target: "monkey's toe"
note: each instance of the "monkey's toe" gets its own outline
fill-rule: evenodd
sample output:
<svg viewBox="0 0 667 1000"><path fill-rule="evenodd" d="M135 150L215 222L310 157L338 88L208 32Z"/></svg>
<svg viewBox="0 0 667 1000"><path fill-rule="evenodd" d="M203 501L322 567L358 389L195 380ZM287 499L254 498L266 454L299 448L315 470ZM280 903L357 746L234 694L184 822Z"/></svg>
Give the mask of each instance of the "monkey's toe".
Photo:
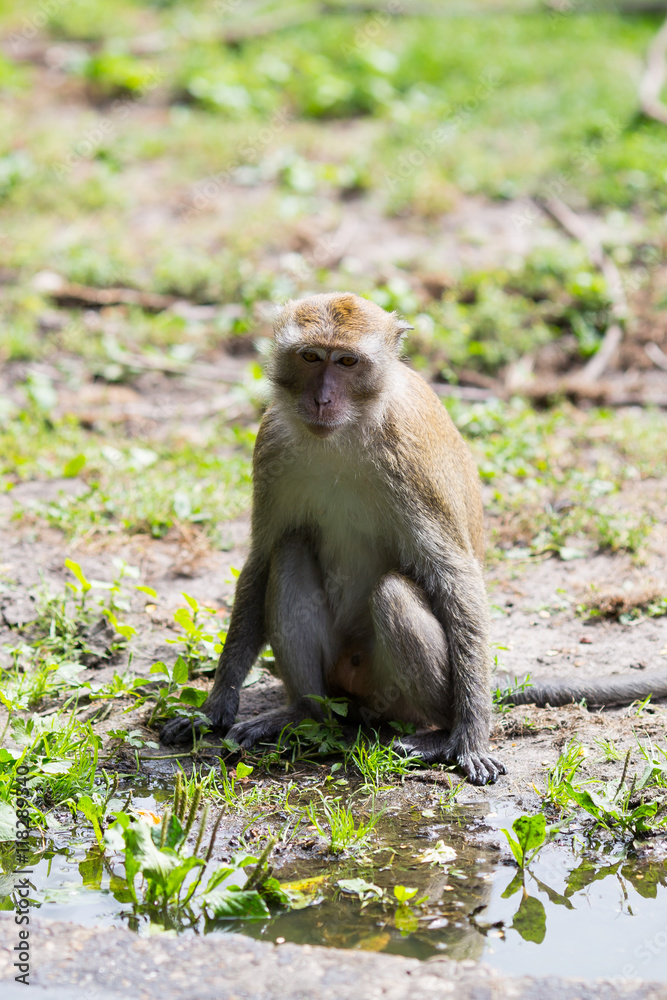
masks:
<svg viewBox="0 0 667 1000"><path fill-rule="evenodd" d="M457 763L471 784L478 785L492 784L496 782L499 776L506 773L506 768L502 763L487 755L471 753L462 755L457 758Z"/></svg>
<svg viewBox="0 0 667 1000"><path fill-rule="evenodd" d="M255 720L238 723L231 728L227 734L227 739L236 743L240 746L246 749L250 749L259 741L266 738L265 727L256 724Z"/></svg>
<svg viewBox="0 0 667 1000"><path fill-rule="evenodd" d="M199 719L193 720L183 716L179 716L172 719L165 723L160 732L160 740L164 745L185 744L192 743L195 735L200 735L203 726L207 725L207 728L211 728L211 724Z"/></svg>

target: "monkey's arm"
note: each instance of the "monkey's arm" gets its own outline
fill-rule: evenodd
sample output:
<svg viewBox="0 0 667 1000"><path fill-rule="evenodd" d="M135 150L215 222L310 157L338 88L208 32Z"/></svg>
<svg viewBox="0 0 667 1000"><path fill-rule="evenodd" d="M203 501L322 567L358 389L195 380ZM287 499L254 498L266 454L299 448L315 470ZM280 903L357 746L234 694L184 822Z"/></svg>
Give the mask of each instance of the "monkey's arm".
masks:
<svg viewBox="0 0 667 1000"><path fill-rule="evenodd" d="M479 784L496 779L498 773L504 773L505 768L488 755L488 747L491 712L487 599L481 569L475 558L471 556L464 561L458 559L441 566L430 583L433 610L445 633L448 649L449 688L452 714L452 729L441 751L445 758L457 762L471 782Z"/></svg>
<svg viewBox="0 0 667 1000"><path fill-rule="evenodd" d="M268 560L251 552L239 576L237 584L228 635L217 666L213 687L202 708L214 727L226 730L233 725L238 708L240 690L243 682L265 642L264 623L264 602L268 569ZM192 725L189 719L181 717L168 721L161 732L161 741L168 744L187 741L191 737Z"/></svg>

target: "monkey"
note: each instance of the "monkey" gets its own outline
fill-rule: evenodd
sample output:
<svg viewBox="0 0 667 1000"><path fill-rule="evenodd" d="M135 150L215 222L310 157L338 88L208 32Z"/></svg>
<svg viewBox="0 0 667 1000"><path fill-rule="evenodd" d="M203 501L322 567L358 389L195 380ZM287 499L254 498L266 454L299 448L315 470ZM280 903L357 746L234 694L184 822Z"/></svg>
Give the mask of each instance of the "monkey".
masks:
<svg viewBox="0 0 667 1000"><path fill-rule="evenodd" d="M415 724L417 731L396 741L396 749L432 762L455 764L472 784L494 783L507 770L488 751L491 712L489 618L483 571L484 539L480 480L472 455L433 389L401 357L401 343L410 324L366 299L344 292L320 294L287 303L277 318L267 372L272 398L260 424L253 455L253 495L249 554L238 579L228 633L209 696L201 708L213 727L244 748L273 739L285 728L322 715L321 699L336 694L347 694L355 716L369 725L394 720ZM263 646L274 649L274 671L286 687L288 705L236 723L241 685ZM160 736L167 745L187 740L193 731L190 720L178 717L166 723ZM507 700L528 700L526 691Z"/></svg>
<svg viewBox="0 0 667 1000"><path fill-rule="evenodd" d="M228 634L211 691L202 709L212 725L244 748L275 737L287 726L322 715L321 701L335 689L347 692L364 722L399 720L430 729L400 738L402 752L421 755L425 761L455 762L473 784L493 783L506 768L489 754L490 690L489 616L483 574L483 511L478 473L470 452L432 388L401 359L401 341L410 324L353 293L327 293L287 303L277 319L267 373L272 395L258 432L253 457L253 493L250 550L238 580ZM276 672L286 687L289 704L235 725L241 684L265 644L272 646ZM161 731L163 743L187 740L192 724L183 718L170 720Z"/></svg>

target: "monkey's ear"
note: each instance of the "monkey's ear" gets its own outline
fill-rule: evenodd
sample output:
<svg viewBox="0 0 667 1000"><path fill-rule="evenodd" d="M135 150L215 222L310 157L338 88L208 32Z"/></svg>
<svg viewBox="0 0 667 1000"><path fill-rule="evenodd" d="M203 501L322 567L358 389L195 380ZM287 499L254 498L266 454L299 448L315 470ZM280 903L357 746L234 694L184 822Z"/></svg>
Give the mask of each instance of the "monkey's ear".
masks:
<svg viewBox="0 0 667 1000"><path fill-rule="evenodd" d="M406 332L414 329L414 327L403 318L393 314L393 329L395 336L395 341L397 348L406 333Z"/></svg>

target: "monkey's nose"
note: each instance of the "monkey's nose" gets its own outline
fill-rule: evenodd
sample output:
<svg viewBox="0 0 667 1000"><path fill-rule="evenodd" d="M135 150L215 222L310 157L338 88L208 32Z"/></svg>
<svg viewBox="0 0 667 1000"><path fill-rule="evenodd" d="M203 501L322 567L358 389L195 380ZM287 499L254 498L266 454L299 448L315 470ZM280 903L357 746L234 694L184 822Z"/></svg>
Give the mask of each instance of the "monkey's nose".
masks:
<svg viewBox="0 0 667 1000"><path fill-rule="evenodd" d="M320 409L330 404L331 401L330 398L320 398L314 397L314 400L319 410Z"/></svg>

